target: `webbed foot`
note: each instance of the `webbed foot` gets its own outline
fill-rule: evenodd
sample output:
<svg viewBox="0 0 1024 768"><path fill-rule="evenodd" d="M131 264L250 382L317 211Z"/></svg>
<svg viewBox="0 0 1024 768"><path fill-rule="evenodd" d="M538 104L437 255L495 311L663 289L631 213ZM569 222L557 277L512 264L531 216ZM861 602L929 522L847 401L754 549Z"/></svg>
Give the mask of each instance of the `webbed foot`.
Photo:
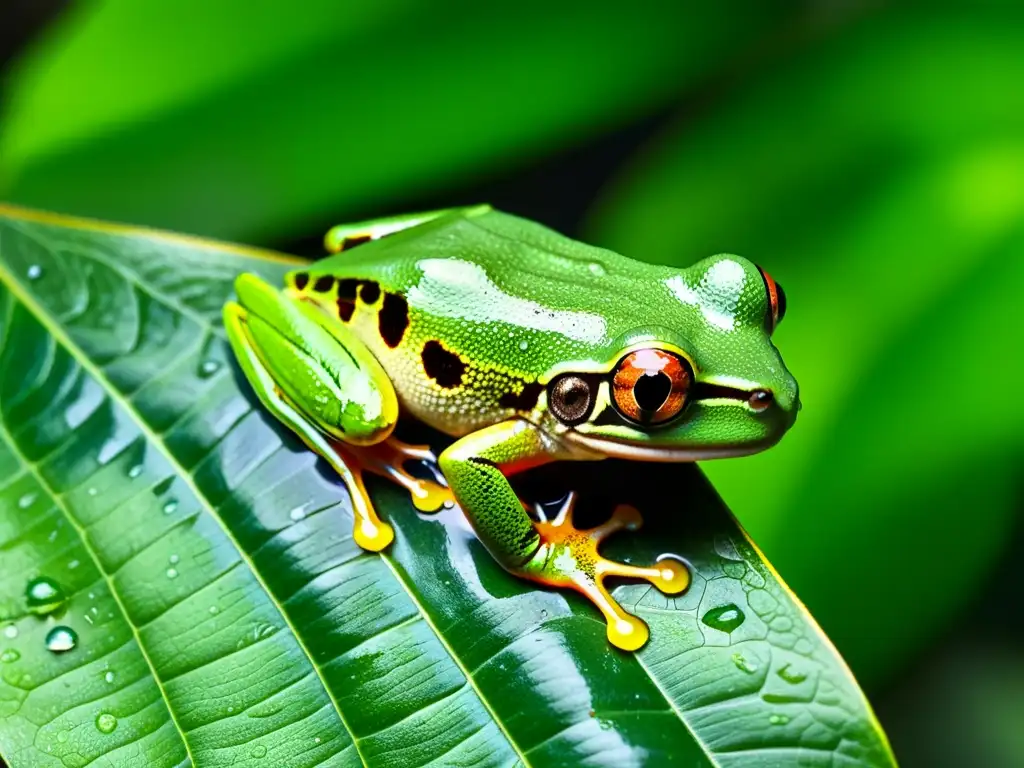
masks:
<svg viewBox="0 0 1024 768"><path fill-rule="evenodd" d="M645 644L649 635L647 625L639 618L626 612L615 600L604 585L604 579L609 576L645 579L665 594L680 594L690 585L690 575L686 566L675 558L664 557L650 567L638 567L606 559L597 551L603 540L619 530L636 530L643 524L640 514L633 506L619 505L606 523L591 529L581 531L573 526L572 517L577 495L573 492L569 494L554 520L546 520L538 507L541 520L533 525L542 542L534 555L516 572L526 578L548 585L573 588L588 597L606 617L608 642L624 650L637 650Z"/></svg>

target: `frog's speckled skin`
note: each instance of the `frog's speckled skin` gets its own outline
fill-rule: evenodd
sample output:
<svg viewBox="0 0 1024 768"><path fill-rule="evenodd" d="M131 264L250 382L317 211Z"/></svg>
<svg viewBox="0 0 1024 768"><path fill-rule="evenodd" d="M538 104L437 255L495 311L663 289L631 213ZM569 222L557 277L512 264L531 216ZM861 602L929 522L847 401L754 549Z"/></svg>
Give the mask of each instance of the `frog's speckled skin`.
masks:
<svg viewBox="0 0 1024 768"><path fill-rule="evenodd" d="M754 452L775 443L793 422L799 404L796 386L769 337L780 316L777 286L751 263L737 256L712 256L685 270L649 265L565 238L540 225L480 206L338 228L328 235L328 245L343 251L287 276L283 294L244 276L238 281L241 305L230 303L224 312L229 336L246 373L268 407L322 454L324 433L352 446L381 443L393 428L395 406L435 428L459 438L440 458L441 470L484 544L510 570L544 582L573 586L592 598L609 619L609 638L620 647L636 648L646 639L646 627L612 602L602 584L604 574L641 576L670 592L686 588L687 571L673 560L645 570L608 562L597 554L596 543L615 528L639 522L634 513L619 511L615 522L589 533L572 530L569 509L555 523L532 523L505 478L511 473L552 460L621 457L654 460L689 460ZM648 363L681 360L686 407L659 424L626 416L612 381L627 354L639 350ZM577 420L549 402L557 379L579 373L591 407ZM360 542L377 550L390 541L390 531L369 509L363 523L369 534ZM353 456L335 449L333 461L352 484L360 484ZM421 493L425 490L400 474L395 478Z"/></svg>

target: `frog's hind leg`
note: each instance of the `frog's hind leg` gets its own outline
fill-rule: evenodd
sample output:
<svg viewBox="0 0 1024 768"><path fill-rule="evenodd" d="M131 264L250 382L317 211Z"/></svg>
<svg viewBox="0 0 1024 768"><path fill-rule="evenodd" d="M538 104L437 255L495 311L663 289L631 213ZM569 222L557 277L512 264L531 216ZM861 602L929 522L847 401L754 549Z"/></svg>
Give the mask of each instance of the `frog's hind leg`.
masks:
<svg viewBox="0 0 1024 768"><path fill-rule="evenodd" d="M603 582L608 575L644 579L666 594L677 594L689 587L690 573L681 561L664 557L651 567L637 567L605 559L599 552L601 542L616 531L640 527L640 514L632 507L620 506L606 524L585 531L574 527L572 517L575 495L570 495L554 520L533 523L508 481L506 476L553 460L583 458L551 440L532 424L520 420L500 423L471 434L452 444L441 456L440 465L456 497L484 545L506 570L528 579L552 586L575 589L590 599L606 617L608 641L625 651L638 649L648 640L648 628L642 620L626 612L612 597Z"/></svg>
<svg viewBox="0 0 1024 768"><path fill-rule="evenodd" d="M363 469L391 480L408 491L415 507L422 513L432 513L453 505L454 501L451 491L443 481L443 476L437 468L437 457L429 446L407 444L391 436L379 443L369 446L352 447L339 442L335 444L337 450ZM414 477L403 466L410 461L422 462L434 476L435 480Z"/></svg>
<svg viewBox="0 0 1024 768"><path fill-rule="evenodd" d="M325 246L329 253L337 253L354 247L368 241L375 240L405 229L451 214L475 215L491 210L486 204L459 208L455 208L369 220L361 222L338 225L330 229L325 237Z"/></svg>
<svg viewBox="0 0 1024 768"><path fill-rule="evenodd" d="M279 420L299 436L308 447L327 460L342 479L350 493L355 524L353 538L361 548L371 551L380 551L387 547L395 537L391 526L379 518L363 484L361 466L357 463L347 463L337 449L338 442L316 428L301 415L276 384L256 352L246 329L246 309L232 302L225 305L224 316L226 333L242 369L262 404Z"/></svg>

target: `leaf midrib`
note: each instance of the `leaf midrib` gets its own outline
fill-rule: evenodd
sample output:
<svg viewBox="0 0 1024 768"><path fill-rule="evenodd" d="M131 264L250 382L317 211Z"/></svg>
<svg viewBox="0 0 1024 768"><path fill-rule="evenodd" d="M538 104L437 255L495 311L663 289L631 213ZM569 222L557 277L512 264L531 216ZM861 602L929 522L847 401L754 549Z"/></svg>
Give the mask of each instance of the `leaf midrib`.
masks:
<svg viewBox="0 0 1024 768"><path fill-rule="evenodd" d="M215 520L279 613L318 677L342 724L348 732L360 760L364 767L368 764L359 747L358 739L346 720L339 704L326 682L322 672L282 606L278 604L261 575L230 530L226 527L206 496L200 490L192 477L169 450L163 441L139 415L128 400L121 395L102 371L88 359L45 309L28 294L10 272L5 261L0 256L0 281L6 284L13 297L30 311L47 331L103 388L112 401L124 410L140 430L143 436L163 454L172 469L183 481L210 516ZM126 622L131 628L156 684L164 699L171 717L193 764L197 764L194 759L184 730L178 721L171 701L163 687L139 634L116 590L87 539L85 532L33 466L28 465L30 471L53 498L55 503L76 530L119 606ZM0 425L5 441L12 445L12 450L24 461L24 457L10 437L5 420L0 416ZM13 301L9 308L4 334L9 332L13 310ZM41 247L46 249L46 245L31 237Z"/></svg>

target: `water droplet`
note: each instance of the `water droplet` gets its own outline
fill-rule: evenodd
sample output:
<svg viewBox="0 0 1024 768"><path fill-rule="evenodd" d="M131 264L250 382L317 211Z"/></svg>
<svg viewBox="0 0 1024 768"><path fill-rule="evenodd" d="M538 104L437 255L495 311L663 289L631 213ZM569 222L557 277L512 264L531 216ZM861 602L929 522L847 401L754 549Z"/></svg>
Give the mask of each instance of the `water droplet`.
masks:
<svg viewBox="0 0 1024 768"><path fill-rule="evenodd" d="M257 744L253 747L250 752L250 756L254 758L262 758L267 754L267 750L266 746Z"/></svg>
<svg viewBox="0 0 1024 768"><path fill-rule="evenodd" d="M291 520L296 522L304 519L306 515L305 510L305 505L295 508L290 511L289 516Z"/></svg>
<svg viewBox="0 0 1024 768"><path fill-rule="evenodd" d="M774 714L769 717L769 722L773 725L784 725L789 723L791 719L787 716L783 715Z"/></svg>
<svg viewBox="0 0 1024 768"><path fill-rule="evenodd" d="M523 340L519 342L518 346L521 351L525 351L528 349L529 345L527 341Z"/></svg>
<svg viewBox="0 0 1024 768"><path fill-rule="evenodd" d="M220 362L209 360L202 362L199 371L199 375L204 378L210 377L220 369Z"/></svg>
<svg viewBox="0 0 1024 768"><path fill-rule="evenodd" d="M710 610L703 615L702 622L708 626L724 632L730 633L740 626L745 620L745 616L741 609L734 604L730 603Z"/></svg>
<svg viewBox="0 0 1024 768"><path fill-rule="evenodd" d="M32 505L35 501L37 497L37 493L31 492L33 493L27 493L20 497L18 501L18 507L21 509L26 509Z"/></svg>
<svg viewBox="0 0 1024 768"><path fill-rule="evenodd" d="M169 562L172 564L176 564L180 561L180 557L176 554L171 554L169 557Z"/></svg>
<svg viewBox="0 0 1024 768"><path fill-rule="evenodd" d="M60 743L65 743L68 741L70 734L67 730L60 730L57 735L57 741Z"/></svg>
<svg viewBox="0 0 1024 768"><path fill-rule="evenodd" d="M96 727L101 733L108 734L112 733L116 728L118 724L117 718L112 714L104 712L98 715L95 721Z"/></svg>
<svg viewBox="0 0 1024 768"><path fill-rule="evenodd" d="M143 468L141 465L134 465L129 469L128 473L128 477L133 479L138 477L142 474Z"/></svg>
<svg viewBox="0 0 1024 768"><path fill-rule="evenodd" d="M112 671L107 671L104 675L104 681L109 684L113 684L115 677L115 673Z"/></svg>
<svg viewBox="0 0 1024 768"><path fill-rule="evenodd" d="M95 487L91 487L87 489L87 494L90 496L96 496L98 492L96 488Z"/></svg>
<svg viewBox="0 0 1024 768"><path fill-rule="evenodd" d="M8 624L10 625L5 626L3 632L4 636L9 639L14 639L18 636L19 632L17 626L13 624Z"/></svg>
<svg viewBox="0 0 1024 768"><path fill-rule="evenodd" d="M215 615L215 614L219 613L219 608L215 605L211 605L208 610L211 615Z"/></svg>
<svg viewBox="0 0 1024 768"><path fill-rule="evenodd" d="M748 662L742 654L737 652L737 653L732 654L732 660L737 668L746 673L751 674L755 673L758 669L757 665Z"/></svg>
<svg viewBox="0 0 1024 768"><path fill-rule="evenodd" d="M66 597L60 586L53 580L47 577L39 577L28 582L26 589L26 604L29 612L39 615L48 615L63 607Z"/></svg>
<svg viewBox="0 0 1024 768"><path fill-rule="evenodd" d="M313 741L317 744L321 743L321 738L319 737L315 737Z"/></svg>
<svg viewBox="0 0 1024 768"><path fill-rule="evenodd" d="M175 579L178 575L178 571L173 567L167 569L166 573L167 579Z"/></svg>
<svg viewBox="0 0 1024 768"><path fill-rule="evenodd" d="M162 508L165 514L170 514L174 512L178 507L178 503L175 499L171 499L164 504Z"/></svg>
<svg viewBox="0 0 1024 768"><path fill-rule="evenodd" d="M80 564L80 560L74 559L67 563L67 568L72 570L78 568Z"/></svg>
<svg viewBox="0 0 1024 768"><path fill-rule="evenodd" d="M601 264L597 262L591 262L588 266L589 271L596 276L603 276L606 272L605 267Z"/></svg>
<svg viewBox="0 0 1024 768"><path fill-rule="evenodd" d="M69 651L76 647L78 640L77 634L69 627L61 625L55 627L48 632L45 638L45 643L48 650L57 653Z"/></svg>
<svg viewBox="0 0 1024 768"><path fill-rule="evenodd" d="M93 618L88 614L84 614L83 618L89 625L93 625Z"/></svg>
<svg viewBox="0 0 1024 768"><path fill-rule="evenodd" d="M0 655L0 663L11 663L18 660L20 657L20 653L15 649L5 649Z"/></svg>
<svg viewBox="0 0 1024 768"><path fill-rule="evenodd" d="M791 664L788 663L777 670L777 675L786 682L795 685L807 680L807 675L796 672L789 671Z"/></svg>
<svg viewBox="0 0 1024 768"><path fill-rule="evenodd" d="M43 270L38 264L30 265L27 271L27 275L30 280L35 280L42 276Z"/></svg>

